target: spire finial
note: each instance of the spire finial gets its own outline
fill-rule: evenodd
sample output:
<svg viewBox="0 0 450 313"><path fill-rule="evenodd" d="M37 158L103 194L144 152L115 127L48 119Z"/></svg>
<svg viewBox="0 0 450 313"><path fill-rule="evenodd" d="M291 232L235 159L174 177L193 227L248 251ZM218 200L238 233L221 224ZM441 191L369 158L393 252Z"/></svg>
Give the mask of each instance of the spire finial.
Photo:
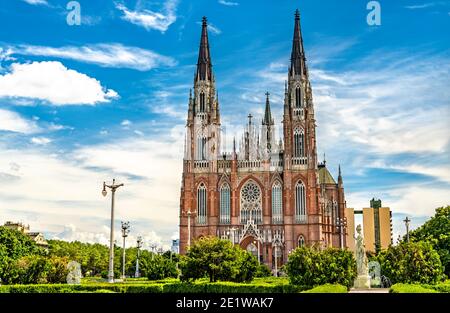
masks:
<svg viewBox="0 0 450 313"><path fill-rule="evenodd" d="M204 16L202 18L202 26L206 26L207 24L207 18L208 17Z"/></svg>
<svg viewBox="0 0 450 313"><path fill-rule="evenodd" d="M301 33L300 22L300 14L297 8L295 15L294 32L292 49L291 56L290 75L300 75L305 74L305 70L306 66L303 45L303 41Z"/></svg>
<svg viewBox="0 0 450 313"><path fill-rule="evenodd" d="M324 151L323 158L323 164L326 165L326 156Z"/></svg>
<svg viewBox="0 0 450 313"><path fill-rule="evenodd" d="M200 43L198 60L197 65L197 69L196 76L195 80L213 80L212 66L211 61L209 45L207 27L207 21L206 17L202 17L202 29Z"/></svg>

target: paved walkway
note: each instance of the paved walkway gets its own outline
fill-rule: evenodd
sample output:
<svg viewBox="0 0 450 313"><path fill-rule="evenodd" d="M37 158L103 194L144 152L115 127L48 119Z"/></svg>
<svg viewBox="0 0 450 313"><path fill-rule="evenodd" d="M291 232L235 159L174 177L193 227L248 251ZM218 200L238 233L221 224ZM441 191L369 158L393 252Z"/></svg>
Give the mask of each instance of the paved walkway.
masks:
<svg viewBox="0 0 450 313"><path fill-rule="evenodd" d="M380 288L362 289L352 289L354 288L350 289L349 293L389 293L389 288Z"/></svg>

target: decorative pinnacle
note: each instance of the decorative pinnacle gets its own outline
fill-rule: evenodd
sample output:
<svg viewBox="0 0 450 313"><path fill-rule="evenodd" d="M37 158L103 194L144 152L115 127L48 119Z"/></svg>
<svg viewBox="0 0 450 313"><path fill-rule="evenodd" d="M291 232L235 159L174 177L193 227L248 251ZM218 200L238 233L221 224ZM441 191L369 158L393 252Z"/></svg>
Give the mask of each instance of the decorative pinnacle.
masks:
<svg viewBox="0 0 450 313"><path fill-rule="evenodd" d="M298 9L296 9L295 14L295 19L297 20L298 19L299 21L300 17L300 13Z"/></svg>
<svg viewBox="0 0 450 313"><path fill-rule="evenodd" d="M207 18L208 17L204 16L202 18L202 25L205 26L207 25Z"/></svg>

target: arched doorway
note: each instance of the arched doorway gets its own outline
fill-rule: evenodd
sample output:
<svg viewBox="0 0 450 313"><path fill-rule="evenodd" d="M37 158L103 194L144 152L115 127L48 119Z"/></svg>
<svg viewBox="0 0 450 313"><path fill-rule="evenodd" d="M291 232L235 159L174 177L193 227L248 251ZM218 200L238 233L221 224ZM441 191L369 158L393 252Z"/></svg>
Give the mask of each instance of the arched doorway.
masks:
<svg viewBox="0 0 450 313"><path fill-rule="evenodd" d="M262 258L261 257L263 250L263 246L260 242L259 244L258 241L253 235L248 235L250 236L245 237L240 243L241 248L249 252L253 255L258 259L258 251L259 253L259 261L262 262Z"/></svg>
<svg viewBox="0 0 450 313"><path fill-rule="evenodd" d="M247 246L246 250L256 257L257 257L258 250L256 245L252 242Z"/></svg>

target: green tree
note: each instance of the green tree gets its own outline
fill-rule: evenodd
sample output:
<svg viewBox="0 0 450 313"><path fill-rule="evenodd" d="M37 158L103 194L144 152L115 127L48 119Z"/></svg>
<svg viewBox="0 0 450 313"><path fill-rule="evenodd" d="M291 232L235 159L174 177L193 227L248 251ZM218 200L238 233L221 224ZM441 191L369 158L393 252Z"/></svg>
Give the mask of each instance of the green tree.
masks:
<svg viewBox="0 0 450 313"><path fill-rule="evenodd" d="M145 263L144 267L144 271L146 275L149 280L157 280L167 278L174 278L178 277L178 271L175 262L168 259L161 255L155 254L150 258L152 259Z"/></svg>
<svg viewBox="0 0 450 313"><path fill-rule="evenodd" d="M402 243L395 246L391 246L387 249L382 251L378 254L377 259L381 266L381 274L389 278L393 284L398 283L435 283L443 278L443 267L438 254L429 242L413 242L409 243Z"/></svg>
<svg viewBox="0 0 450 313"><path fill-rule="evenodd" d="M413 242L425 241L430 242L439 255L446 275L450 278L450 206L437 208L434 216L417 229L410 232L410 240Z"/></svg>
<svg viewBox="0 0 450 313"><path fill-rule="evenodd" d="M257 260L249 252L245 251L234 245L228 240L220 239L216 237L203 237L195 242L189 249L185 257L181 258L180 263L181 273L181 279L187 281L204 277L209 277L210 282L214 282L218 280L231 281L248 281L252 280L257 268Z"/></svg>
<svg viewBox="0 0 450 313"><path fill-rule="evenodd" d="M351 251L332 248L327 248L323 250L316 247L305 247L297 247L289 256L288 262L285 266L289 279L292 284L311 287L328 283L335 284L340 284L349 287L351 287L356 276L356 262Z"/></svg>
<svg viewBox="0 0 450 313"><path fill-rule="evenodd" d="M15 262L15 266L18 272L17 279L14 283L27 284L43 284L48 282L47 277L48 273L52 270L52 265L50 261L47 257L36 255L32 255L30 256L26 256L19 259Z"/></svg>
<svg viewBox="0 0 450 313"><path fill-rule="evenodd" d="M12 230L2 226L0 226L0 247L6 251L6 256L12 259L16 260L24 256L36 254L41 254L44 252L36 244L31 238L21 232L16 230Z"/></svg>

